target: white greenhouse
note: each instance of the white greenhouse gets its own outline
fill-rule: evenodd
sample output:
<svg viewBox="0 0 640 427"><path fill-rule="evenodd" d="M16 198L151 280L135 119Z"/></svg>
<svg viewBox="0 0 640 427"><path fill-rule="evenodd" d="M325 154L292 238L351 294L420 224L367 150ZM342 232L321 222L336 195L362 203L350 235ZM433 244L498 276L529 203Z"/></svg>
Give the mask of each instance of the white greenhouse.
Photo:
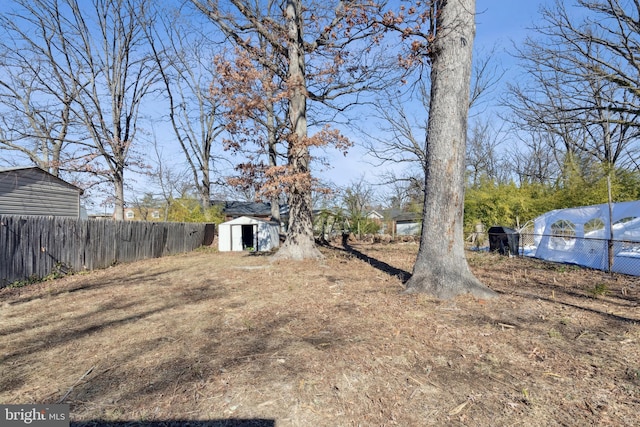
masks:
<svg viewBox="0 0 640 427"><path fill-rule="evenodd" d="M591 206L554 210L537 217L531 225L523 227L520 232L524 245L524 254L549 261L571 263L601 270L608 270L608 244L610 239L609 204L600 204ZM613 272L640 276L640 201L613 203L611 216L613 249Z"/></svg>
<svg viewBox="0 0 640 427"><path fill-rule="evenodd" d="M272 222L257 218L243 216L220 224L218 228L218 246L220 251L268 251L279 246L279 235L280 227L277 222Z"/></svg>

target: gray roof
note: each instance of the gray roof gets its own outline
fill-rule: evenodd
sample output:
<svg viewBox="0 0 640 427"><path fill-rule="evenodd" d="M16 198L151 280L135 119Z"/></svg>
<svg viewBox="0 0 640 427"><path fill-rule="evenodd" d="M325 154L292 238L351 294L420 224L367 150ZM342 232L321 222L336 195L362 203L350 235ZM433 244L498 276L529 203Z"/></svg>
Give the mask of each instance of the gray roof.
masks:
<svg viewBox="0 0 640 427"><path fill-rule="evenodd" d="M391 209L387 209L380 211L384 216L385 218L389 218L397 222L415 222L421 220L421 213L405 211L397 208L393 208Z"/></svg>
<svg viewBox="0 0 640 427"><path fill-rule="evenodd" d="M271 203L257 202L229 201L211 200L211 205L220 206L224 214L230 216L271 216ZM280 215L284 216L288 215L288 207L285 205L280 205Z"/></svg>
<svg viewBox="0 0 640 427"><path fill-rule="evenodd" d="M419 213L411 212L403 212L395 215L393 218L396 222L416 222L420 220L420 215Z"/></svg>
<svg viewBox="0 0 640 427"><path fill-rule="evenodd" d="M34 168L41 169L41 168L34 166L16 166L14 167L0 167L0 173L5 172L15 171L19 170L34 169Z"/></svg>
<svg viewBox="0 0 640 427"><path fill-rule="evenodd" d="M60 178L37 166L16 166L14 167L0 167L0 173L4 173L11 172L29 170L34 170L55 180L62 184L78 190L82 195L85 191L81 188Z"/></svg>

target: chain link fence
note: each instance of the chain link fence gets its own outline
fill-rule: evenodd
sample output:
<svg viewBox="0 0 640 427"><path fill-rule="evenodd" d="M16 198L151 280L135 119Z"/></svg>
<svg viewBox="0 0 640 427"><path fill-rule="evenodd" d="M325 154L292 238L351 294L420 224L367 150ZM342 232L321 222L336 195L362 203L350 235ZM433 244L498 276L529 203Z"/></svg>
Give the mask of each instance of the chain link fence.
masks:
<svg viewBox="0 0 640 427"><path fill-rule="evenodd" d="M579 237L569 234L539 234L523 231L519 232L505 227L497 227L488 230L485 234L475 233L472 244L478 248L484 247L491 251L496 251L506 255L517 256L527 256L555 262L575 264L590 268L624 274L640 276L640 241L616 240L587 237Z"/></svg>

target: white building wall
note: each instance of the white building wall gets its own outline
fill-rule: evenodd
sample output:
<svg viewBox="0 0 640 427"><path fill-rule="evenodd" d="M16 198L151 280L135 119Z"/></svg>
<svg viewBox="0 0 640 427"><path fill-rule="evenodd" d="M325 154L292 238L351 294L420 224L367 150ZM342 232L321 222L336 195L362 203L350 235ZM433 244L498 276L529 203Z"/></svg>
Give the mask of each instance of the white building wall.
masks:
<svg viewBox="0 0 640 427"><path fill-rule="evenodd" d="M396 235L418 235L421 230L421 223L417 222L407 222L403 223L396 223Z"/></svg>
<svg viewBox="0 0 640 427"><path fill-rule="evenodd" d="M260 219L243 216L227 222L220 224L218 228L218 241L219 251L243 251L242 236L242 225L251 225L255 232L257 229L258 249L261 251L266 251L279 246L279 225L275 223L265 221Z"/></svg>

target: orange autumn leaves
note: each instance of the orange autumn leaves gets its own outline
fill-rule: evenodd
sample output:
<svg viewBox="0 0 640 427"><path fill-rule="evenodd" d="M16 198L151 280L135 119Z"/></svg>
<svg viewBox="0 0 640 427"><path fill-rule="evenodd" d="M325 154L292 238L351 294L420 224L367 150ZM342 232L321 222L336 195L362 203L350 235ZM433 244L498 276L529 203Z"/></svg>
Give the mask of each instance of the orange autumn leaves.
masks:
<svg viewBox="0 0 640 427"><path fill-rule="evenodd" d="M244 156L246 160L234 167L239 175L226 179L230 185L244 189L252 187L257 189L259 195L266 197L288 192L293 189L310 189L316 186L308 164L312 158L298 160L298 164L268 164L265 160L266 154L271 150L292 152L312 147L332 147L345 154L352 145L351 141L338 130L327 125L309 137L301 138L292 133L286 119L287 104L290 90L282 75L278 75L272 70L256 64L243 49L236 49L232 55L218 55L215 60L217 75L210 88L210 96L217 98L224 107L225 123L227 134L222 142L224 149ZM308 163L300 168L299 161Z"/></svg>

